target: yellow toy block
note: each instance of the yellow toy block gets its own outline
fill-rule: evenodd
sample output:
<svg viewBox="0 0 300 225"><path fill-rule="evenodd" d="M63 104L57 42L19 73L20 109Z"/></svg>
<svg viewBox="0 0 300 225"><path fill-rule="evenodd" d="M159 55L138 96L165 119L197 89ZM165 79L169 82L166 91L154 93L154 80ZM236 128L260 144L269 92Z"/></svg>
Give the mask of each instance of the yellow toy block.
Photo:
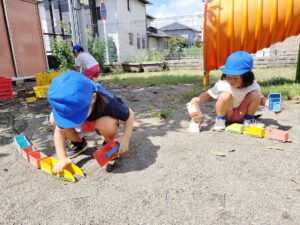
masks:
<svg viewBox="0 0 300 225"><path fill-rule="evenodd" d="M247 128L246 126L245 132L248 136L249 135L257 137L261 137L261 138L265 137L265 128L261 127L253 126L248 126Z"/></svg>
<svg viewBox="0 0 300 225"><path fill-rule="evenodd" d="M85 176L83 171L77 166L75 164L71 164L67 165L63 171L55 176L61 177L68 180L72 182L75 182L76 180L74 176L75 175L81 176ZM41 160L40 161L40 165L41 169L50 174L50 175L54 175L52 171L53 167L58 163L58 160L52 157L48 157Z"/></svg>
<svg viewBox="0 0 300 225"><path fill-rule="evenodd" d="M77 166L73 164L70 164L66 166L65 169L66 170L70 172L74 175L85 176L84 172Z"/></svg>
<svg viewBox="0 0 300 225"><path fill-rule="evenodd" d="M26 100L27 103L32 103L36 101L38 99L35 97L30 97L26 98Z"/></svg>

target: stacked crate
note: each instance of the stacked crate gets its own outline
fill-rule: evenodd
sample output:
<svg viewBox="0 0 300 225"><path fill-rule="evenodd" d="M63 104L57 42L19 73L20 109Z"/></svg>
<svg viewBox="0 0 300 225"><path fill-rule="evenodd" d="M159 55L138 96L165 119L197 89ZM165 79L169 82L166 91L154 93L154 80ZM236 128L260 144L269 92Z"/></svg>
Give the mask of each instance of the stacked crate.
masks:
<svg viewBox="0 0 300 225"><path fill-rule="evenodd" d="M14 97L12 85L12 79L10 78L4 77L0 77L0 101L4 101L12 99Z"/></svg>
<svg viewBox="0 0 300 225"><path fill-rule="evenodd" d="M39 98L46 98L47 96L47 92L49 88L50 84L52 80L53 79L57 76L63 72L59 71L55 71L57 72L53 72L49 73L48 72L42 73L38 73L35 75L36 81L37 86L33 87L34 92L36 97Z"/></svg>

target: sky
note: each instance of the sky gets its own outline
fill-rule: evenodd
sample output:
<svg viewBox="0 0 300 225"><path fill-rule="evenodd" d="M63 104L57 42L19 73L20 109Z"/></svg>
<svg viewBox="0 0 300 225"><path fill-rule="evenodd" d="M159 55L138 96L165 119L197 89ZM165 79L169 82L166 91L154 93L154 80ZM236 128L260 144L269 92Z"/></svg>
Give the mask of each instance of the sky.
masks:
<svg viewBox="0 0 300 225"><path fill-rule="evenodd" d="M147 14L148 14L157 18L166 17L178 16L185 15L198 14L202 12L203 12L203 2L200 0L151 0L149 1L153 4L149 6L147 6Z"/></svg>

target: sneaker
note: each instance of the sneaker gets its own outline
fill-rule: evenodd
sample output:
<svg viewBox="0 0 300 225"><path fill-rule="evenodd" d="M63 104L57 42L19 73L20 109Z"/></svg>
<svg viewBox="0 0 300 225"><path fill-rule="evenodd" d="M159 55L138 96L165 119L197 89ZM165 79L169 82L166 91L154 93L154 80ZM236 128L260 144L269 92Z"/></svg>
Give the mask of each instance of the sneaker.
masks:
<svg viewBox="0 0 300 225"><path fill-rule="evenodd" d="M216 118L215 121L215 123L213 129L215 131L224 131L226 127L225 124L226 120L222 119L220 119Z"/></svg>
<svg viewBox="0 0 300 225"><path fill-rule="evenodd" d="M72 141L67 144L67 149L66 154L69 159L70 157L70 159L75 157L79 155L84 152L87 148L87 143L85 138L82 138L82 142L74 142Z"/></svg>
<svg viewBox="0 0 300 225"><path fill-rule="evenodd" d="M257 121L257 120L254 119L248 120L245 119L243 123L245 127L251 126L262 127L264 128L265 126L265 124Z"/></svg>

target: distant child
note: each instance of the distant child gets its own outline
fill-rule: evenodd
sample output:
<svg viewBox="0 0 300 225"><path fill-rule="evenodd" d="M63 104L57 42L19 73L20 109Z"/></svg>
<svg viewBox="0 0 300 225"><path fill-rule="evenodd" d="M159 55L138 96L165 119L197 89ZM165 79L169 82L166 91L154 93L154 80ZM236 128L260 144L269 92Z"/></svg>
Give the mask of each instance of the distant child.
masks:
<svg viewBox="0 0 300 225"><path fill-rule="evenodd" d="M221 131L225 130L225 122L243 122L245 126L254 125L264 127L264 124L256 121L254 117L257 110L260 105L267 107L269 103L268 99L261 94L260 87L256 81L252 71L253 65L253 59L251 55L244 51L239 51L231 54L227 59L224 67L222 70L223 74L220 81L217 82L212 88L207 91L202 93L199 97L194 97L191 101L191 103L196 103L201 104L206 101L211 97L216 99L215 109L217 115L213 129L217 131Z"/></svg>
<svg viewBox="0 0 300 225"><path fill-rule="evenodd" d="M78 45L74 45L76 46L73 46L73 53L75 56L75 61L76 71L81 72L87 77L90 79L99 77L98 76L101 71L99 64L96 60L92 55L88 53L83 50L82 46Z"/></svg>
<svg viewBox="0 0 300 225"><path fill-rule="evenodd" d="M80 154L86 150L87 146L86 140L78 135L74 128L82 124L86 121L94 122L96 131L104 137L104 143L115 141L117 133L119 120L124 121L124 132L121 138L117 139L120 143L119 154L122 154L128 150L129 143L132 133L134 121L134 112L118 97L105 90L103 86L90 80L80 73L73 71L69 71L55 78L52 82L48 91L48 100L53 109L50 115L50 121L54 128L54 142L57 155L59 162L53 169L53 173L61 172L65 166L71 163L70 159ZM66 148L66 140L70 141Z"/></svg>

